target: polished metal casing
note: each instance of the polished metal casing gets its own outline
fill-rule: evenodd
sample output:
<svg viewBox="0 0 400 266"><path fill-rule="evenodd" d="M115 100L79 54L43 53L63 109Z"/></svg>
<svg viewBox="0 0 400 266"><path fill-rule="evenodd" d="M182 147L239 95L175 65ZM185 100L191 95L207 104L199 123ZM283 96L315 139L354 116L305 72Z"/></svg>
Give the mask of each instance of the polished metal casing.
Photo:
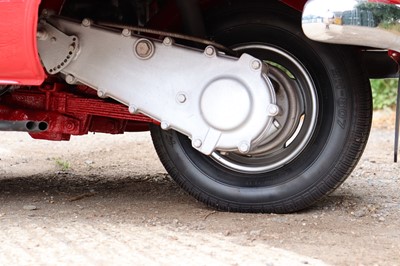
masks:
<svg viewBox="0 0 400 266"><path fill-rule="evenodd" d="M309 0L306 4L303 11L302 24L303 30L307 37L313 40L327 43L355 45L400 51L400 5L388 4L389 1L377 0L373 1L363 0Z"/></svg>
<svg viewBox="0 0 400 266"><path fill-rule="evenodd" d="M57 17L50 17L41 21L39 26L45 38L39 38L38 44L40 56L50 74L59 72L69 84L84 84L96 90L99 97L114 99L128 106L128 110L133 114L140 112L159 121L164 130L173 129L189 137L192 141L192 147L209 156L213 151L237 151L246 154L273 133L271 129L273 118L279 114L280 110L276 103L274 88L268 76L268 66L252 56L243 53L239 58L230 57L218 52L212 45L201 51L175 44L171 38L167 37L162 41L134 35L127 29L122 31L92 25L91 20L85 19L80 23Z"/></svg>

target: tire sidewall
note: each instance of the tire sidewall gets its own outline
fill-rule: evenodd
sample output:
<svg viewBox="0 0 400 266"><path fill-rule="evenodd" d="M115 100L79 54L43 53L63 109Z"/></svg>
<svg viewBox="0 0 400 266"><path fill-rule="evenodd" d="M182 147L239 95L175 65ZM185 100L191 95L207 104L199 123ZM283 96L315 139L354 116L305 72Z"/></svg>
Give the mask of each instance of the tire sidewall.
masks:
<svg viewBox="0 0 400 266"><path fill-rule="evenodd" d="M243 206L264 209L269 206L286 205L285 209L291 209L295 210L330 192L340 184L351 171L351 167L343 166L349 158L348 153L349 142L355 141L356 135L352 134L356 119L357 107L356 100L352 98L360 84L355 84L346 70L350 66L346 59L351 53L347 53L346 48L339 49L335 46L322 44L310 41L297 28L295 23L276 15L268 18L253 16L250 20L246 15L243 19L236 17L233 21L223 20L223 24L214 26L213 38L227 46L238 45L242 43L262 43L278 47L290 53L300 61L308 71L315 85L319 102L319 110L318 121L312 138L308 145L296 159L281 168L264 174L250 175L235 172L218 165L210 158L201 154L190 147L190 141L185 137L173 131L159 132L165 152L170 159L169 169L175 172L175 180L194 195L201 195L201 201L215 202L213 205L224 204L233 208L237 205L243 210Z"/></svg>

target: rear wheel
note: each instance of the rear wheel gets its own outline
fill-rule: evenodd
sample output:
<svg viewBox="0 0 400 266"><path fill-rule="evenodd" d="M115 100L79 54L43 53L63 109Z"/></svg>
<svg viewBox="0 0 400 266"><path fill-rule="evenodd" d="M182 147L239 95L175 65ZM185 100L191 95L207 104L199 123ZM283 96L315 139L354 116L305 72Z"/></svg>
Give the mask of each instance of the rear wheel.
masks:
<svg viewBox="0 0 400 266"><path fill-rule="evenodd" d="M372 113L369 83L356 61L356 57L350 48L316 43L308 40L302 33L297 16L286 8L261 5L247 5L245 10L234 5L217 16L217 21L213 22L212 35L215 40L242 53L248 53L264 61L270 67L269 76L273 84L281 111L274 121L273 134L259 143L258 147L245 155L235 152L215 152L210 156L206 156L193 149L188 138L174 131L163 131L154 125L151 130L154 143L160 159L170 174L187 192L203 202L220 210L251 212L265 212L286 213L306 208L341 184L351 172L359 159L366 144L370 128Z"/></svg>

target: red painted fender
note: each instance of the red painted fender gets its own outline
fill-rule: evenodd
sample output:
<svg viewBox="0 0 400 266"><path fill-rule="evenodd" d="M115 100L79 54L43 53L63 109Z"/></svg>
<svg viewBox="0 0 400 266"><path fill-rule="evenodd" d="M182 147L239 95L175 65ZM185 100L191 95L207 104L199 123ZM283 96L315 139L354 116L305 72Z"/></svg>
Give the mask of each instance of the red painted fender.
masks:
<svg viewBox="0 0 400 266"><path fill-rule="evenodd" d="M38 14L38 9L40 0L8 0L4 1L0 0L0 84L10 84L39 85L45 80L45 74L38 55L37 48L36 37Z"/></svg>

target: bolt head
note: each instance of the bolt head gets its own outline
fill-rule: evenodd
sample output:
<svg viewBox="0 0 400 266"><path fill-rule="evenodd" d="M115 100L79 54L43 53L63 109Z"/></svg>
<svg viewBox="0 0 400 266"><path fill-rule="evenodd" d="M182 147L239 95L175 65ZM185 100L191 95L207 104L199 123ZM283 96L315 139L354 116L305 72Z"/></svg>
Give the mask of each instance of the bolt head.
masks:
<svg viewBox="0 0 400 266"><path fill-rule="evenodd" d="M82 24L84 27L88 27L92 24L91 23L90 19L85 18L85 19L82 20Z"/></svg>
<svg viewBox="0 0 400 266"><path fill-rule="evenodd" d="M207 56L213 56L215 53L216 52L214 47L210 46L208 46L207 48L206 46L205 53Z"/></svg>
<svg viewBox="0 0 400 266"><path fill-rule="evenodd" d="M136 114L138 110L136 106L132 105L130 105L128 109L129 113L134 114Z"/></svg>
<svg viewBox="0 0 400 266"><path fill-rule="evenodd" d="M279 114L280 110L279 106L278 106L274 104L270 104L268 107L268 112L269 116L277 116Z"/></svg>
<svg viewBox="0 0 400 266"><path fill-rule="evenodd" d="M242 142L238 147L239 151L243 154L247 154L250 150L250 145L246 142Z"/></svg>
<svg viewBox="0 0 400 266"><path fill-rule="evenodd" d="M198 148L200 148L202 145L202 141L199 139L195 139L193 142L193 147Z"/></svg>
<svg viewBox="0 0 400 266"><path fill-rule="evenodd" d="M255 60L253 61L252 61L251 65L252 69L257 70L259 70L261 68L262 64L259 60Z"/></svg>
<svg viewBox="0 0 400 266"><path fill-rule="evenodd" d="M71 85L76 83L76 78L72 75L67 75L65 79L68 84L72 84Z"/></svg>
<svg viewBox="0 0 400 266"><path fill-rule="evenodd" d="M164 130L168 130L170 127L169 123L165 121L162 121L160 126L162 126L160 127Z"/></svg>
<svg viewBox="0 0 400 266"><path fill-rule="evenodd" d="M44 30L38 30L36 35L39 40L46 40L48 37L48 33Z"/></svg>
<svg viewBox="0 0 400 266"><path fill-rule="evenodd" d="M144 42L139 42L136 48L136 49L139 55L144 56L148 55L148 54L150 50L150 45L149 47L148 43Z"/></svg>
<svg viewBox="0 0 400 266"><path fill-rule="evenodd" d="M103 98L105 97L105 92L101 90L97 90L99 91L97 93L98 97Z"/></svg>
<svg viewBox="0 0 400 266"><path fill-rule="evenodd" d="M123 29L122 34L124 37L130 37L131 35L131 30L127 29Z"/></svg>
<svg viewBox="0 0 400 266"><path fill-rule="evenodd" d="M185 94L181 93L182 94L178 94L177 97L177 101L180 103L185 103L187 99Z"/></svg>
<svg viewBox="0 0 400 266"><path fill-rule="evenodd" d="M173 42L173 40L169 37L165 37L163 41L163 44L167 46L171 46Z"/></svg>
<svg viewBox="0 0 400 266"><path fill-rule="evenodd" d="M153 43L149 40L145 39L141 39L137 41L134 46L134 51L137 57L138 57L141 59L149 59L154 53L154 47Z"/></svg>

